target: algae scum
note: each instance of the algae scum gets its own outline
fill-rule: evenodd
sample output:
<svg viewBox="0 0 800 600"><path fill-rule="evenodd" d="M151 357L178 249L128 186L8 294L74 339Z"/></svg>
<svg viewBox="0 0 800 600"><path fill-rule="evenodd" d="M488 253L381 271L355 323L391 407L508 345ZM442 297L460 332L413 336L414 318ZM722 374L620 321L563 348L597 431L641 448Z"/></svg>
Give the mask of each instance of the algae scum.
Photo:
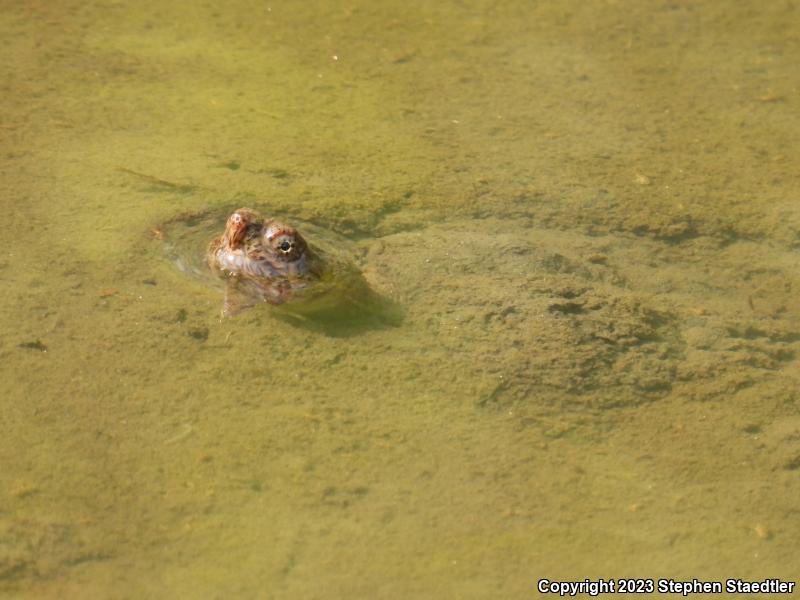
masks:
<svg viewBox="0 0 800 600"><path fill-rule="evenodd" d="M11 597L530 598L538 581L624 576L712 580L796 577L800 475L798 247L798 45L793 4L654 2L640 3L527 2L233 5L187 14L181 5L57 3L9 6L0 22L6 47L2 143L0 356L4 391L0 400L0 593ZM250 206L293 225L337 267L310 302L257 306L230 320L220 318L224 287L202 264L207 245L236 206Z"/></svg>

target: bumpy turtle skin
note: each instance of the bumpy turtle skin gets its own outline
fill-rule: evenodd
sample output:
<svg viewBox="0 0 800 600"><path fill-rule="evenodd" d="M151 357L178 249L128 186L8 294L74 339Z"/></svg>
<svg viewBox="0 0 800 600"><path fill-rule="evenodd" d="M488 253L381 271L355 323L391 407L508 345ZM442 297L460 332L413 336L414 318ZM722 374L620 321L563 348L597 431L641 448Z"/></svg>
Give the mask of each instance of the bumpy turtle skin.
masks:
<svg viewBox="0 0 800 600"><path fill-rule="evenodd" d="M299 233L293 228L271 219L262 219L253 210L242 208L234 212L228 220L225 232L210 243L207 258L210 266L229 275L237 275L245 277L267 278L305 274L307 270L308 245Z"/></svg>
<svg viewBox="0 0 800 600"><path fill-rule="evenodd" d="M307 287L308 282L298 278L310 273L311 252L302 236L293 228L271 219L264 219L251 209L241 208L233 212L226 223L225 232L210 243L206 257L210 268L228 279L228 297L242 296L254 301L281 304L291 299L295 291Z"/></svg>

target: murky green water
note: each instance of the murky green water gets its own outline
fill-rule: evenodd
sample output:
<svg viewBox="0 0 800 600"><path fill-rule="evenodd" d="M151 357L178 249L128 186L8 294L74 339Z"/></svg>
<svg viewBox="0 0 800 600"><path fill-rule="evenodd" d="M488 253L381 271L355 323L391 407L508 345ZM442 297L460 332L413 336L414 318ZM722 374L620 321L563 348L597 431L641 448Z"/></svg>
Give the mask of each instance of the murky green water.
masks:
<svg viewBox="0 0 800 600"><path fill-rule="evenodd" d="M0 287L0 595L38 598L535 598L537 580L628 576L701 579L797 577L800 485L800 348L798 164L798 8L795 2L608 2L243 2L189 7L183 3L6 2L0 16L2 52ZM221 290L176 269L159 238L162 225L184 212L224 210L238 204L309 223L350 239L353 256L373 289L403 308L402 322L333 333L278 318L265 305L234 319L220 320Z"/></svg>

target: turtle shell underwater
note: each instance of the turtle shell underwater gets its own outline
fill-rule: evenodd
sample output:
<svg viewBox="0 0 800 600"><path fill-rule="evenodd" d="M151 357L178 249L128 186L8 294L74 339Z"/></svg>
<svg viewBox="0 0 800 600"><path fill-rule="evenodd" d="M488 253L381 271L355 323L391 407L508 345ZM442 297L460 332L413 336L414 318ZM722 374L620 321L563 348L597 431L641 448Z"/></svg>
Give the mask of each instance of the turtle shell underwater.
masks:
<svg viewBox="0 0 800 600"><path fill-rule="evenodd" d="M223 316L235 316L258 304L274 305L273 314L296 321L333 324L378 323L385 325L397 325L400 319L398 308L394 303L372 291L347 252L348 241L339 236L310 224L303 226L312 236L313 242L307 242L298 230L277 220L263 217L254 210L242 207L231 212L220 235L220 217L207 213L184 214L163 225L158 232L175 264L183 271L203 280L221 281L224 286ZM198 261L198 239L206 239L205 264ZM208 245L212 232L217 233Z"/></svg>

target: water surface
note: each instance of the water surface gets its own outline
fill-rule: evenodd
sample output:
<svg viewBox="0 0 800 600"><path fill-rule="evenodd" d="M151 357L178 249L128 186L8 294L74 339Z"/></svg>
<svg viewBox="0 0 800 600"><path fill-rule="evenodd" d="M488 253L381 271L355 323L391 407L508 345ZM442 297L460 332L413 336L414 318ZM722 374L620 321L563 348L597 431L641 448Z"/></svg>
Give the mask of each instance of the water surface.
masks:
<svg viewBox="0 0 800 600"><path fill-rule="evenodd" d="M798 9L793 3L673 1L623 2L233 2L216 7L157 2L11 2L0 15L2 38L0 329L0 590L10 597L529 598L539 580L626 576L692 579L796 577L800 475L798 244ZM223 210L238 204L311 224L349 240L355 260L374 289L404 308L402 322L335 335L277 318L266 305L234 319L220 319L221 290L176 269L158 235L163 224L186 212Z"/></svg>

